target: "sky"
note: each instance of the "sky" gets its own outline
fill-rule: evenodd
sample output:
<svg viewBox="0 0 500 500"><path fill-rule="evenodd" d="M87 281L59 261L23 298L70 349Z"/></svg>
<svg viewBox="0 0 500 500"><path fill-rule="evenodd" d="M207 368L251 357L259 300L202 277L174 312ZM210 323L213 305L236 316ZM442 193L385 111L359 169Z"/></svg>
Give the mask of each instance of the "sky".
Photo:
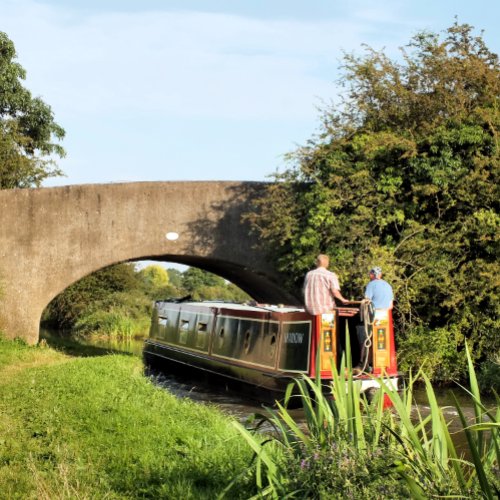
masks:
<svg viewBox="0 0 500 500"><path fill-rule="evenodd" d="M286 0L0 0L0 27L15 44L19 62L27 72L25 86L51 106L57 122L67 131L63 144L68 156L57 162L67 176L46 180L44 186L114 182L198 180L269 180L269 175L287 166L284 157L318 132L320 109L338 98L339 66L344 52L362 54L364 43L393 57L420 30L442 32L457 19L483 30L488 48L500 53L500 34L496 28L500 14L500 0Z"/></svg>

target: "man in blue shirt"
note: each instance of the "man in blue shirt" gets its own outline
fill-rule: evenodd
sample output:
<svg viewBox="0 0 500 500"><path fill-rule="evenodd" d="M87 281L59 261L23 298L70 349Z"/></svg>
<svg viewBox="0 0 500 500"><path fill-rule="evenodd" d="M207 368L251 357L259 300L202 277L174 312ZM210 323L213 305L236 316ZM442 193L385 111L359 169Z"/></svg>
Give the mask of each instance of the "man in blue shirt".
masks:
<svg viewBox="0 0 500 500"><path fill-rule="evenodd" d="M382 269L379 267L373 267L370 271L369 275L370 277L370 281L366 287L365 292L365 297L371 301L375 309L392 309L393 305L393 291L391 285L382 279Z"/></svg>
<svg viewBox="0 0 500 500"><path fill-rule="evenodd" d="M382 269L376 265L369 271L370 281L365 288L365 298L371 300L374 309L392 309L393 305L393 291L391 285L382 279ZM357 329L358 340L360 348L360 364L353 369L353 375L358 375L369 367L369 362L370 352L367 348L366 343L366 331L364 326L359 326Z"/></svg>

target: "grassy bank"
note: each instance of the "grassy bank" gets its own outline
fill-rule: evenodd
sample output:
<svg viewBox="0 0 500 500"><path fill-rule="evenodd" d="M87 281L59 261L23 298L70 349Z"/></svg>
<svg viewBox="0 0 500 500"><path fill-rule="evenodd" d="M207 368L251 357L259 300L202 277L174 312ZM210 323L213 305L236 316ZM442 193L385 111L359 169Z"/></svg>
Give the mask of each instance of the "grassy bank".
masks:
<svg viewBox="0 0 500 500"><path fill-rule="evenodd" d="M229 425L229 418L222 415L215 409L180 400L157 388L144 377L142 363L138 358L124 355L109 355L97 357L75 358L46 347L32 347L0 340L0 497L5 498L215 498L233 477L241 473L249 463L250 452L243 440ZM233 498L251 496L251 486L241 483L231 493Z"/></svg>

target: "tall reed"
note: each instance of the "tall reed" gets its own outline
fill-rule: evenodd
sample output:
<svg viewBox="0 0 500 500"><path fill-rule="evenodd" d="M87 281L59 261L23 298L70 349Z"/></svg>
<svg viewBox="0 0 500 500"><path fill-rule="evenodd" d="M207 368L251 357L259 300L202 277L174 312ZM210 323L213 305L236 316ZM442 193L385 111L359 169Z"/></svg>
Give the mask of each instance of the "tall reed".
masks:
<svg viewBox="0 0 500 500"><path fill-rule="evenodd" d="M107 311L101 310L93 311L79 318L75 325L75 331L83 335L102 335L111 338L125 338L129 339L147 332L149 327L149 318L144 317L136 318L129 316L127 312L118 308Z"/></svg>
<svg viewBox="0 0 500 500"><path fill-rule="evenodd" d="M253 421L258 423L251 431L237 422L233 423L255 452L253 467L260 496L272 498L315 497L341 490L367 494L378 495L385 484L388 496L399 494L421 499L448 496L459 498L498 498L500 481L498 468L500 461L500 404L497 396L495 409L489 409L482 403L475 373L470 354L467 349L470 386L468 393L475 411L475 419L469 423L457 399L455 405L468 446L464 456L459 455L429 379L423 372L409 378L407 385L400 393L391 386L383 385L370 406L360 390L360 384L353 378L349 356L341 361L340 370L332 366L332 384L326 392L318 377L314 380L304 376L293 381L288 388L283 404L277 403L275 409L267 409L264 415L255 415ZM416 379L423 379L430 413L425 417L414 403L413 396ZM304 424L298 424L287 407L293 398L299 398L304 412ZM346 469L345 464L355 458L367 473L363 476L357 475L356 468ZM292 466L309 464L299 484L291 476L302 471ZM265 423L274 430L264 439L257 431ZM384 394L391 399L393 406L392 411L383 411ZM339 470L343 467L351 476L339 477ZM356 480L367 480L369 484L351 485ZM318 469L321 476L311 479L311 471L317 475ZM314 470L309 467L314 461ZM318 459L324 462L318 466Z"/></svg>

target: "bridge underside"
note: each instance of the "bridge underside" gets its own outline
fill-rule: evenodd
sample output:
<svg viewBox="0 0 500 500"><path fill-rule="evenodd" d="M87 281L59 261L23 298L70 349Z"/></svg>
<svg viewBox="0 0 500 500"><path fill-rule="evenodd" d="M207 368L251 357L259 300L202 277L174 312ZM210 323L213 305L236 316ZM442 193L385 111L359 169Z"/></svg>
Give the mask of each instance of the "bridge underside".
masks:
<svg viewBox="0 0 500 500"><path fill-rule="evenodd" d="M293 295L278 283L271 281L269 277L256 271L236 263L202 257L190 256L168 255L162 256L149 256L143 259L148 260L178 263L193 267L197 267L223 277L239 287L247 293L258 302L270 304L277 304L300 305L300 301L297 296Z"/></svg>

